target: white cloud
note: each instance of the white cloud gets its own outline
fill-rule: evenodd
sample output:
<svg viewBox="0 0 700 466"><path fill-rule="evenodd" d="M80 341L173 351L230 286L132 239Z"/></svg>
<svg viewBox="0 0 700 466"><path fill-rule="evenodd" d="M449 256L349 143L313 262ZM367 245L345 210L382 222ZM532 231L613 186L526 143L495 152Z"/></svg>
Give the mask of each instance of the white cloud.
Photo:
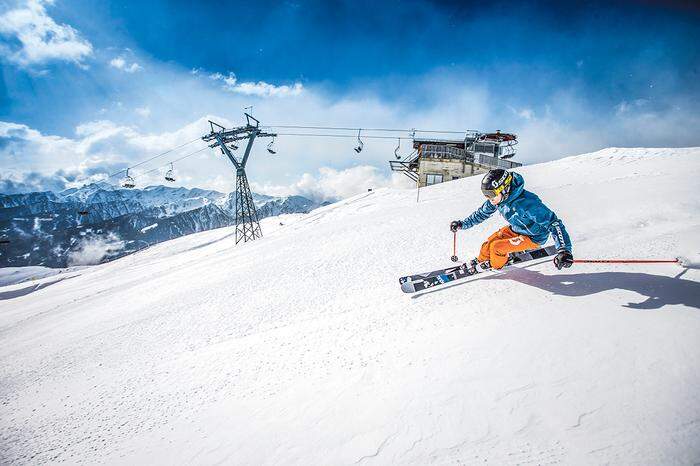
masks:
<svg viewBox="0 0 700 466"><path fill-rule="evenodd" d="M0 35L13 38L19 42L19 46L4 46L0 51L8 60L21 66L25 67L53 61L68 61L82 66L83 60L92 55L92 43L80 37L79 33L69 25L56 23L47 13L44 5L53 3L51 1L33 0L27 0L25 5L8 11L0 16Z"/></svg>
<svg viewBox="0 0 700 466"><path fill-rule="evenodd" d="M0 175L0 192L22 192L40 190L59 190L105 179L110 174L178 145L197 138L208 131L207 119L212 119L230 127L235 124L220 117L206 116L171 133L145 134L130 126L123 126L107 120L89 121L76 127L74 138L45 135L24 125L0 122L0 157L8 165L41 167L45 170L41 174L19 170L22 174ZM405 176L395 173L385 173L386 156L393 155L394 142L376 142L367 140L363 165L340 169L325 165L303 173L297 180L286 184L250 183L256 192L275 195L300 195L318 200L348 197L372 189L387 187L410 187L414 185ZM151 170L200 149L206 149L175 164L179 173L178 182L225 192L235 190L235 171L228 160L198 141L136 169L131 174L137 178L137 185L161 184L165 168L143 175ZM268 179L265 172L273 161L283 169L308 169L307 159L312 165L334 163L347 157L356 157L352 141L332 141L339 158L329 159L322 146L306 153L310 158L298 157L305 143L303 139L287 140L281 147L281 158L268 156L264 148L267 143L259 143L249 168L250 179ZM118 183L123 174L109 180ZM31 154L30 160L26 160L26 154ZM377 163L381 168L369 163Z"/></svg>
<svg viewBox="0 0 700 466"><path fill-rule="evenodd" d="M120 56L112 59L109 63L110 66L128 73L133 73L142 70L142 66L135 62L128 64L124 57Z"/></svg>
<svg viewBox="0 0 700 466"><path fill-rule="evenodd" d="M525 108L517 109L509 105L509 109L516 115L521 118L525 120L531 120L535 117L535 113L533 109L531 108Z"/></svg>
<svg viewBox="0 0 700 466"><path fill-rule="evenodd" d="M144 107L140 107L135 109L135 112L140 116L144 118L148 118L150 116L151 112L151 111L150 107L146 106Z"/></svg>
<svg viewBox="0 0 700 466"><path fill-rule="evenodd" d="M92 265L99 264L106 256L114 254L122 250L126 243L117 235L111 232L106 235L96 235L83 237L75 247L67 253L67 261L69 266L86 265Z"/></svg>
<svg viewBox="0 0 700 466"><path fill-rule="evenodd" d="M631 101L623 101L616 105L615 108L616 114L619 116L629 113L635 110L642 109L648 103L648 99L636 99Z"/></svg>
<svg viewBox="0 0 700 466"><path fill-rule="evenodd" d="M168 149L199 137L207 131L206 119L200 119L171 133L145 134L130 126L123 126L107 120L87 122L76 127L74 138L46 135L24 125L0 121L0 158L3 162L3 173L0 177L0 186L16 191L41 190L45 189L58 190L106 179L109 175ZM193 143L169 154L171 159L206 146L202 143ZM161 182L158 171L138 179L140 184ZM139 174L165 163L168 159L157 159L134 174ZM42 167L42 173L34 173L35 167ZM197 173L197 162L190 160ZM117 183L121 175L109 180ZM4 168L14 168L12 175ZM210 169L212 164L204 165Z"/></svg>
<svg viewBox="0 0 700 466"><path fill-rule="evenodd" d="M250 95L262 97L273 97L296 96L300 95L304 90L303 84L296 82L292 86L284 85L277 86L263 81L253 82L238 82L234 73L230 73L226 76L218 72L209 75L210 79L223 82L222 88L230 92L245 95Z"/></svg>
<svg viewBox="0 0 700 466"><path fill-rule="evenodd" d="M235 85L231 90L245 95L268 96L285 96L289 95L294 96L301 94L303 92L303 88L302 84L297 82L292 86L283 85L281 86L277 86L261 81L255 83L251 82L245 82Z"/></svg>
<svg viewBox="0 0 700 466"><path fill-rule="evenodd" d="M670 102L665 105L626 102L617 116L615 108L609 107L607 118L591 105L589 96L562 91L538 102L517 101L510 109L508 99L460 76L437 73L399 84L406 90L398 99L388 100L368 87L338 96L315 87L307 87L296 98L254 99L254 114L265 125L315 125L370 128L374 127L493 131L498 129L519 134L518 153L514 160L527 163L546 161L611 146L670 146L697 145L700 123L691 102ZM88 121L78 126L74 134L48 135L23 125L0 123L0 165L26 172L41 170L44 177L58 174L67 185L96 179L210 132L207 118L229 127L243 125L242 109L251 104L251 96L238 92L221 91L220 86L240 86L235 76L192 74L187 70L174 70L148 63L155 81L136 88L139 93L122 93L123 106L114 105L97 121ZM275 141L277 155L271 156L264 150L269 139L256 140L247 169L248 176L256 191L264 193L301 194L318 198L347 196L374 187L394 185L387 161L393 158L396 139L364 139L365 145L361 155L354 152L356 132L347 131L348 138L296 137L284 133L299 133L303 130L277 129L280 134ZM235 169L225 157L213 150L207 149L196 155L175 163L179 185L230 191L235 189ZM141 176L145 172L205 145L198 142L134 170L138 186L164 182L160 171ZM145 120L134 115L137 109L159 109ZM400 153L405 155L411 151L407 141L402 141ZM202 117L207 111L217 115ZM419 104L411 99L420 95ZM372 133L363 129L363 137ZM157 85L159 93L150 92ZM139 85L142 80L129 80ZM42 179L35 177L34 186Z"/></svg>
<svg viewBox="0 0 700 466"><path fill-rule="evenodd" d="M53 176L48 176L35 172L31 172L15 173L8 170L4 170L0 177L0 193L7 194L13 194L30 192L49 191L61 191L66 189L66 182L59 177Z"/></svg>
<svg viewBox="0 0 700 466"><path fill-rule="evenodd" d="M404 176L396 173L386 176L375 166L364 165L341 170L328 167L320 167L316 175L305 173L295 182L287 186L279 185L262 185L255 183L250 184L254 191L278 196L299 195L316 200L339 199L346 198L366 191L370 189L377 189L386 187L403 188L415 187L415 183Z"/></svg>

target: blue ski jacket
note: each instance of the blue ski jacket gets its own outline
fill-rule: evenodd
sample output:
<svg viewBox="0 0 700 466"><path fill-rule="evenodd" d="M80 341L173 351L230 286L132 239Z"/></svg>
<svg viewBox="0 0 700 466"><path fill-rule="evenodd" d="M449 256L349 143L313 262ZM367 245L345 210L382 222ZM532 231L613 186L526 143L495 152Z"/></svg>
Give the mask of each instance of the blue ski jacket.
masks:
<svg viewBox="0 0 700 466"><path fill-rule="evenodd" d="M557 249L565 249L571 252L572 246L570 238L561 220L547 207L543 203L538 196L524 189L524 181L521 175L513 172L513 177L510 194L506 200L494 206L487 200L480 208L462 221L462 229L468 229L486 220L497 210L508 222L515 233L529 236L535 243L544 244L551 233Z"/></svg>

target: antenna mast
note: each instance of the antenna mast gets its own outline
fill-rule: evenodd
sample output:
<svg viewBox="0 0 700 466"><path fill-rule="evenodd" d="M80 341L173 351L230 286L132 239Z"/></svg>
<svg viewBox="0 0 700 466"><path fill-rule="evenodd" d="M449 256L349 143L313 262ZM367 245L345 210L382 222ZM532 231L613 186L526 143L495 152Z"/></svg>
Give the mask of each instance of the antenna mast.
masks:
<svg viewBox="0 0 700 466"><path fill-rule="evenodd" d="M276 133L268 133L260 129L260 122L248 113L244 113L246 120L246 125L227 130L221 125L210 120L211 131L201 139L208 143L211 148L219 148L222 154L226 155L236 168L236 192L235 196L236 210L235 222L236 226L236 245L242 240L245 242L254 240L263 236L259 223L258 215L254 204L245 169L254 142L257 137L275 137ZM231 153L238 148L236 141L248 140L243 157L239 160Z"/></svg>

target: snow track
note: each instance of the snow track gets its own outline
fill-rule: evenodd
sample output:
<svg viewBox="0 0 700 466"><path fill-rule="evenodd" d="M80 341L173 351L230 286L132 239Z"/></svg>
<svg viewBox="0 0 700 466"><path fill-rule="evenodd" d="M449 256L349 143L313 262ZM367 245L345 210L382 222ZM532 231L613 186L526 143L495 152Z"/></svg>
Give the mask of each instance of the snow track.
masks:
<svg viewBox="0 0 700 466"><path fill-rule="evenodd" d="M548 261L477 277L415 295L402 294L397 277L448 265L452 245L449 221L466 216L483 201L475 177L424 189L417 205L415 191L377 190L311 212L263 220L263 240L236 246L228 228L182 237L104 265L73 271L70 279L57 282L54 276L34 280L28 293L26 282L0 287L0 349L0 464L70 463L151 464L692 464L700 460L700 271L670 264L622 266L583 265L557 272ZM698 254L700 149L611 149L521 169L527 185L560 215L572 236L576 258L669 257ZM457 254L466 259L503 220L496 217L460 235Z"/></svg>

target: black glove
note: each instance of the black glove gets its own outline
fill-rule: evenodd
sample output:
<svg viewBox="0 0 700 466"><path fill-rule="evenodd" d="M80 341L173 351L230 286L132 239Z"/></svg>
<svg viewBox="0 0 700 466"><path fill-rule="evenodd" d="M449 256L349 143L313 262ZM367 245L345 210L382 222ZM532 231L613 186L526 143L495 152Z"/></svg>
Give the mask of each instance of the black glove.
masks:
<svg viewBox="0 0 700 466"><path fill-rule="evenodd" d="M457 230L462 229L462 221L458 220L454 220L456 221L452 221L450 225L450 229L452 232L456 232Z"/></svg>
<svg viewBox="0 0 700 466"><path fill-rule="evenodd" d="M558 252L553 261L556 268L560 270L563 268L568 268L572 266L574 262L573 256L570 251L561 248Z"/></svg>

